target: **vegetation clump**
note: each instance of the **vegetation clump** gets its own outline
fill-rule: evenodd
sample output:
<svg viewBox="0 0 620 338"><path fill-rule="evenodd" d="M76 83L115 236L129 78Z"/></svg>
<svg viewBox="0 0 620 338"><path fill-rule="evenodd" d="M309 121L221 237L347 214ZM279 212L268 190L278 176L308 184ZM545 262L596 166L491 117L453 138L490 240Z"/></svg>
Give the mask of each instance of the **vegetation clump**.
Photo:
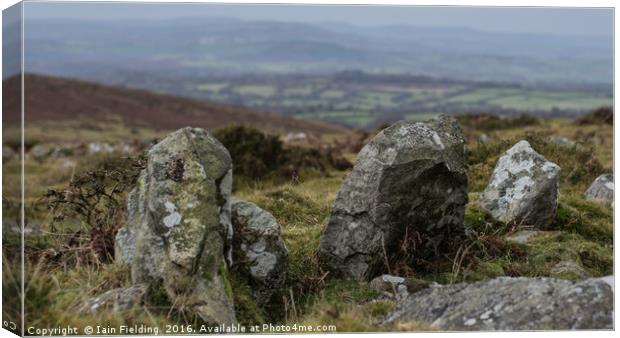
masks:
<svg viewBox="0 0 620 338"><path fill-rule="evenodd" d="M235 176L242 176L254 180L278 177L284 177L294 181L298 180L301 171L316 171L325 175L330 169L337 169L342 170L348 168L351 164L332 149L325 150L296 146L286 147L278 136L264 133L257 129L244 126L231 126L214 131L214 135L228 150L233 160Z"/></svg>
<svg viewBox="0 0 620 338"><path fill-rule="evenodd" d="M579 125L596 124L604 124L613 125L613 107L601 107L588 113L581 116L575 120L575 124Z"/></svg>
<svg viewBox="0 0 620 338"><path fill-rule="evenodd" d="M469 114L457 115L455 117L464 129L469 130L486 131L485 132L496 130L510 129L528 126L539 125L541 122L539 118L526 114L521 114L514 116L505 116L505 117L483 113L481 114Z"/></svg>
<svg viewBox="0 0 620 338"><path fill-rule="evenodd" d="M126 205L126 193L134 186L140 172L144 167L144 161L142 157L131 158L105 157L91 169L76 175L65 189L49 189L45 196L50 211L53 216L51 227L51 233L59 242L54 251L48 251L48 259L62 261L65 265L68 259L65 255L70 255L75 263L104 263L111 262L114 257L114 240L116 232L125 221ZM66 229L67 224L75 224L72 230ZM64 225L65 229L60 229L58 225Z"/></svg>

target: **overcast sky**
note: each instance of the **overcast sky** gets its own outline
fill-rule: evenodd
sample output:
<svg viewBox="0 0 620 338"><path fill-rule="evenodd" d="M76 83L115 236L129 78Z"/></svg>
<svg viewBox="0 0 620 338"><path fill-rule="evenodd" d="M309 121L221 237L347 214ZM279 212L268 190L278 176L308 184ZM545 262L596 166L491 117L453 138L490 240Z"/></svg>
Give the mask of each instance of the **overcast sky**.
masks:
<svg viewBox="0 0 620 338"><path fill-rule="evenodd" d="M207 17L211 16L230 17L251 20L268 20L310 22L336 21L365 26L399 24L435 27L465 27L486 31L528 33L547 33L561 35L604 35L609 36L613 34L613 9L559 8L510 8L384 6L299 5L243 5L163 3L46 3L26 2L24 11L26 19L45 18L116 19L171 19L187 17Z"/></svg>

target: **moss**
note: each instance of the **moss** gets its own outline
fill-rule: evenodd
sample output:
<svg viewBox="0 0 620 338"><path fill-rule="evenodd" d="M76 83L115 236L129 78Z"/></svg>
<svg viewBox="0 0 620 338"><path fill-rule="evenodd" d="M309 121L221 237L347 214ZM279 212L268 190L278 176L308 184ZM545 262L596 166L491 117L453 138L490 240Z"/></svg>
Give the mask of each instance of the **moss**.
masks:
<svg viewBox="0 0 620 338"><path fill-rule="evenodd" d="M232 293L236 317L240 324L245 325L257 325L265 323L264 312L256 303L252 294L252 290L249 285L245 282L243 277L235 274L230 274L230 282L229 286Z"/></svg>
<svg viewBox="0 0 620 338"><path fill-rule="evenodd" d="M611 246L603 246L597 243L589 241L577 234L557 232L542 234L532 239L527 245L528 259L526 263L520 264L516 267L521 275L526 276L550 276L552 267L561 261L570 260L574 261L586 268L593 276L602 276L612 274L613 270L613 250Z"/></svg>
<svg viewBox="0 0 620 338"><path fill-rule="evenodd" d="M503 261L499 260L496 261L490 261L482 262L474 269L470 270L465 273L464 279L469 282L478 281L486 279L506 275L502 265Z"/></svg>
<svg viewBox="0 0 620 338"><path fill-rule="evenodd" d="M234 297L234 293L232 287L230 279L230 274L229 276L228 270L224 262L222 262L219 269L219 273L221 278L224 285L225 291L228 296L228 297L232 298Z"/></svg>

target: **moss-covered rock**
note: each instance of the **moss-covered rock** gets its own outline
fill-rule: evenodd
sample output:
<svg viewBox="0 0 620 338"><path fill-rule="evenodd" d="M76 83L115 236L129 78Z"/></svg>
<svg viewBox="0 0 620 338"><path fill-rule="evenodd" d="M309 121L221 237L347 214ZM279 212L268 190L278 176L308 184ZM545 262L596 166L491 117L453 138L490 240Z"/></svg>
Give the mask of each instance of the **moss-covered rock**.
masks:
<svg viewBox="0 0 620 338"><path fill-rule="evenodd" d="M233 306L230 283L226 272L227 260L231 259L230 252L232 237L232 229L230 221L230 196L232 185L232 160L222 144L202 129L184 128L173 133L151 148L147 155L147 166L141 173L136 189L130 193L128 201L128 225L118 232L116 244L118 259L131 265L132 282L137 283L150 283L155 280L161 280L164 289L174 305L197 316L207 323L216 324L236 322Z"/></svg>

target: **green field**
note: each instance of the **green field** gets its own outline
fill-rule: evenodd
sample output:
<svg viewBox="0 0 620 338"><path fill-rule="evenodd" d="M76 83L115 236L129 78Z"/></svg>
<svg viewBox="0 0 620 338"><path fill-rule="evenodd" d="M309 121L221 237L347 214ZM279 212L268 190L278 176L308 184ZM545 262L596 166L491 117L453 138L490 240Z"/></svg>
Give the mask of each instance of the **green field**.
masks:
<svg viewBox="0 0 620 338"><path fill-rule="evenodd" d="M383 122L404 119L419 120L442 113L455 114L481 111L499 114L512 114L525 113L544 116L575 116L602 106L610 106L614 103L611 93L603 89L594 87L586 89L553 89L530 86L504 84L500 85L471 83L396 81L391 82L382 78L360 81L354 79L335 81L328 76L306 76L281 75L263 78L221 78L185 84L183 88L189 88L190 95L198 98L242 105L263 110L269 110L286 115L305 118L318 118L331 123L337 123L356 128L372 129Z"/></svg>

